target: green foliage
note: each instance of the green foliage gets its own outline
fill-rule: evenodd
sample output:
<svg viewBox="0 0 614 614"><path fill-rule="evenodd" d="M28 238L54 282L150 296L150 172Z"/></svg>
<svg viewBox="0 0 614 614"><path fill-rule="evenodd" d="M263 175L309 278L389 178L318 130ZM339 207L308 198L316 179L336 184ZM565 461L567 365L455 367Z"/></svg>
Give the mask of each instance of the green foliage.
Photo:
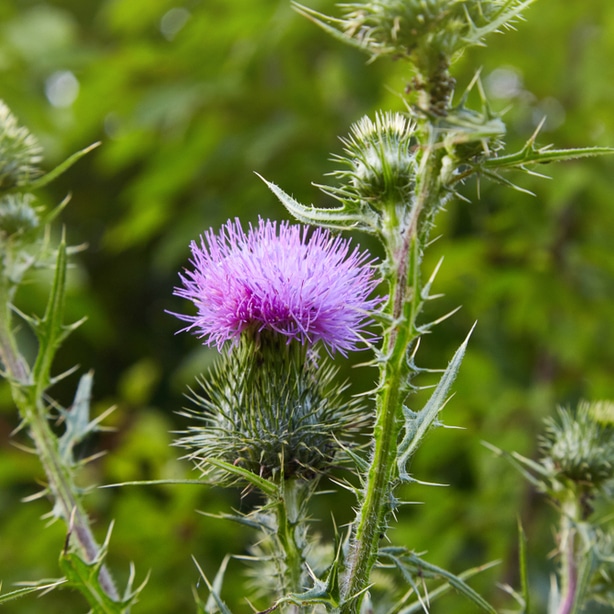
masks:
<svg viewBox="0 0 614 614"><path fill-rule="evenodd" d="M111 599L108 593L108 588L101 583L101 574L107 553L111 530L108 531L107 538L103 544L97 557L91 561L84 561L78 553L69 551L63 551L60 556L59 566L65 575L67 584L78 590L85 596L93 614L126 614L130 612L132 607L138 600L139 594L147 583L147 579L139 586L133 589L135 573L132 566L125 594L121 598Z"/></svg>
<svg viewBox="0 0 614 614"><path fill-rule="evenodd" d="M272 179L300 201L326 207L328 198L307 184L333 169L325 157L343 148L333 140L366 113L380 107L404 110L398 95L412 80L403 66L384 60L365 66L363 54L344 49L291 11L286 1L261 0L175 4L136 0L95 3L7 0L0 5L3 96L51 155L49 166L98 139L104 144L39 194L43 203L58 203L71 191L73 204L62 212L70 244L90 244L67 273L67 322L89 315L89 321L69 340L57 365L58 373L77 363L96 370L94 418L116 403L115 434L98 434L82 453L109 448L109 455L82 469L89 483L185 477L191 468L174 460L167 431L186 427L170 410L181 409L183 385L211 359L211 354L174 335L175 323L166 315L177 269L187 258L186 245L195 233L233 216L281 215L281 209L251 171ZM519 512L531 544L530 566L547 585L550 513L510 468L479 446L480 439L534 457L537 426L556 404L611 396L614 352L611 178L611 159L543 166L552 182L514 173L506 177L537 196L532 197L482 181L454 187L473 202L454 204L439 216L434 233L441 236L424 258L427 272L446 254L434 289L447 295L425 306L427 319L463 305L461 313L431 333L421 350L423 365L438 366L477 319L478 324L456 382L454 402L442 412L445 422L466 427L465 433L440 429L430 434L411 467L416 478L451 484L439 494L413 487L406 498L429 501L427 505L402 508L394 539L428 551L428 560L455 571L500 558L501 567L472 579L472 586L498 606L506 596L493 588L497 579L515 585L516 516ZM529 8L518 31L490 37L488 49L470 48L453 66L460 92L471 80L476 65L496 111L512 106L504 117L510 151L521 151L545 113L549 115L537 139L558 148L614 144L614 119L612 115L614 8L609 0L569 3L541 0ZM213 578L225 551L243 552L245 532L221 522L194 516L194 508L210 511L248 504L237 495L201 492L198 487L158 487L90 492L87 502L100 527L117 518L111 558L120 570L133 560L154 574L135 611L177 612L194 608L189 589L199 581L189 555L194 554ZM20 503L41 476L34 460L11 447L7 435L18 425L5 387L0 390L0 478L2 482L0 571L6 591L13 581L58 576L57 553L65 537L58 524L44 531L39 516L49 510L44 502ZM15 299L26 314L39 304L49 273L39 270ZM66 590L45 596L47 613L82 609L81 598ZM52 87L67 70L78 80L78 97L64 107ZM242 567L233 561L225 578L224 598L235 611L244 606L233 603ZM2 605L5 612L39 612L40 602L30 597ZM73 402L75 378L56 384L52 392L64 406ZM432 611L470 612L473 606L444 596ZM369 374L339 366L353 377L356 392L372 387ZM533 608L545 610L543 590L534 585ZM38 544L17 542L14 535L37 531ZM19 335L34 353L36 341L23 329ZM334 13L331 1L312 4L318 11Z"/></svg>
<svg viewBox="0 0 614 614"><path fill-rule="evenodd" d="M399 443L397 453L397 461L400 480L408 481L412 479L408 471L408 464L417 450L422 440L432 426L440 425L439 416L448 400L452 385L459 371L469 340L469 335L455 353L452 359L439 380L435 388L424 407L419 412L415 412L404 406L403 411L403 437Z"/></svg>

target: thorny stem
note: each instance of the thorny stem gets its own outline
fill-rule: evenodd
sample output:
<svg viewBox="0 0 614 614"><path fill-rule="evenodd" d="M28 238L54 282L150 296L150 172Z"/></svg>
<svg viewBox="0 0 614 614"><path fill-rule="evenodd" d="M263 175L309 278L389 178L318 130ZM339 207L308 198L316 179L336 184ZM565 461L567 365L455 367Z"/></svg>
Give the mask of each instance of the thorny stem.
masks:
<svg viewBox="0 0 614 614"><path fill-rule="evenodd" d="M59 451L57 439L49 425L46 409L42 397L43 390L31 380L30 372L25 361L18 351L16 342L11 326L10 304L6 290L6 283L0 283L0 297L2 313L0 320L0 359L7 378L11 386L13 397L22 418L28 426L35 445L37 454L46 473L49 491L54 501L54 514L62 518L68 526L69 532L75 539L82 554L89 563L97 559L100 553L100 548L91 530L88 517L76 495L77 488L74 482L71 468L64 463ZM107 568L102 565L99 578L101 586L110 598L116 601L120 600L115 584Z"/></svg>
<svg viewBox="0 0 614 614"><path fill-rule="evenodd" d="M577 604L578 572L577 533L576 524L579 519L579 504L573 496L563 505L561 512L561 534L560 532L562 568L561 569L561 589L562 595L557 614L570 614L574 612Z"/></svg>
<svg viewBox="0 0 614 614"><path fill-rule="evenodd" d="M424 153L420 186L407 215L407 207L401 209L401 221L392 215L384 233L387 252L387 275L390 291L385 313L391 315L391 323L385 332L382 346L384 357L380 364L380 374L376 405L376 421L374 429L374 450L352 540L344 586L342 612L358 612L363 591L369 586L370 572L376 561L379 541L386 528L386 516L391 508L392 485L395 477L398 436L403 403L408 390L411 366L406 353L421 335L415 323L422 304L421 293L420 266L425 229L420 225L426 212L437 205L440 158L429 148Z"/></svg>
<svg viewBox="0 0 614 614"><path fill-rule="evenodd" d="M10 298L6 283L0 282L0 309L3 311L0 315L0 363L3 367L7 375L11 376L15 381L23 384L27 384L29 378L28 369L25 362L17 349L15 338L11 330L11 323Z"/></svg>
<svg viewBox="0 0 614 614"><path fill-rule="evenodd" d="M100 553L100 548L91 530L88 517L81 503L75 495L76 489L70 469L62 461L57 444L57 440L50 427L47 419L43 412L39 410L33 413L29 418L30 433L35 444L38 456L46 472L49 483L48 487L55 502L56 508L55 512L64 519L68 526L69 536L73 536L88 563L96 560ZM109 597L116 601L120 600L116 587L108 569L103 565L100 571L99 581L102 587Z"/></svg>

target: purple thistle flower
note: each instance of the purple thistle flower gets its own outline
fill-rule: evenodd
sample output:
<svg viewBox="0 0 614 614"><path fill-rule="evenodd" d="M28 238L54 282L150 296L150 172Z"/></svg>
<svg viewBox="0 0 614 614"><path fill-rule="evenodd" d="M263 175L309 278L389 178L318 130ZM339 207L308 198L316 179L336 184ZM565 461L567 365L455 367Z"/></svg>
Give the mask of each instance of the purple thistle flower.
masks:
<svg viewBox="0 0 614 614"><path fill-rule="evenodd" d="M199 243L191 242L192 268L180 275L183 286L175 289L174 295L194 301L198 311L197 315L173 314L190 324L183 331L192 331L208 345L215 345L219 349L229 340L236 342L243 331L273 331L304 344L315 344L320 339L331 353L338 351L342 354L358 349L359 342L367 336L364 328L373 322L369 312L382 302L380 298L368 298L379 281L368 253L355 248L350 252L350 242L319 228L310 233L308 227L260 219L257 227L250 226L246 234L237 220L227 222L217 234L211 229L202 235Z"/></svg>

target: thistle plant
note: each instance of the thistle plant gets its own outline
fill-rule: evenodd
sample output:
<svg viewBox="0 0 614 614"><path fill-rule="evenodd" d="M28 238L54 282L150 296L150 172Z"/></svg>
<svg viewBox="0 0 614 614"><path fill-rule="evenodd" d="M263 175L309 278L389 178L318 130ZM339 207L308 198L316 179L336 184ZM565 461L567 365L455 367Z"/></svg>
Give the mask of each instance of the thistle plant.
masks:
<svg viewBox="0 0 614 614"><path fill-rule="evenodd" d="M373 350L379 381L374 391L373 440L369 453L351 452L356 481L345 484L356 495L356 517L346 538L339 538L335 556L322 576L308 575L307 558L301 556L302 545L282 538L284 495L280 489L290 478L309 479L288 465L285 445L274 455L250 441L254 432L270 433L272 423L284 428L296 417L296 407L305 405L287 394L288 383L300 390L294 356L285 359L287 375L277 376L285 367L276 360L274 372L266 372L273 360L265 358L271 333L301 340L324 339L304 301L310 293L288 293L285 287L263 301L270 280L286 280L277 270L271 279L268 258L278 266L279 255L276 247L267 246L265 262L257 249L250 248L248 274L235 268L235 254L221 249L210 233L205 257L193 246L195 270L183 277L184 287L176 293L197 303L199 315L186 318L207 343L240 334L242 342L225 357L197 398L205 411L204 426L195 427L178 443L192 449L191 455L203 472L222 469L262 490L268 499L263 509L276 508L277 520L256 522L265 534L276 526L278 570L297 564L294 582L281 583L282 595L272 607L322 608L343 612L369 611L374 607L369 594L372 569L377 565L392 565L406 580L425 610L428 596L420 596L415 578L418 568L458 588L485 611L493 609L458 577L428 563L406 548L379 545L402 503L397 496L398 485L416 481L409 470L412 458L430 427L441 425L440 416L469 340L460 345L423 409L412 409L412 395L419 387L418 345L422 336L438 323L421 321L424 304L431 299L434 276L423 282L421 264L437 214L465 179L475 174L506 182L503 172L512 169L528 170L532 164L606 152L598 149L560 151L536 146L536 132L519 153L504 153L505 124L489 107L476 79L483 103L480 109L469 109L466 96L453 105L454 80L449 71L455 59L469 46L481 44L487 34L512 26L531 2L444 2L380 1L345 5L342 18L331 18L297 5L298 10L338 38L367 52L372 59L388 56L407 60L412 74L406 110L402 113L385 112L359 120L343 141L344 154L335 156L340 168L332 174L338 183L318 187L340 203L336 208L306 207L268 180L268 186L298 221L334 230L356 229L375 235L382 243L386 257L380 268L386 294L380 307L369 306L382 329L381 345ZM293 535L306 535L305 522L298 513ZM348 301L364 300L364 294L353 295L350 287L344 295ZM222 326L220 305L232 305ZM245 279L252 279L260 294L245 288ZM266 395L261 392L262 381L270 382ZM404 596L395 608L409 607ZM295 259L290 245L284 258ZM356 329L347 319L340 324ZM245 343L253 344L252 357ZM280 408L274 399L285 399ZM267 394L278 387L273 399Z"/></svg>
<svg viewBox="0 0 614 614"><path fill-rule="evenodd" d="M376 0L339 5L340 17L330 17L295 3L296 9L339 40L365 52L370 60L398 60L407 65L407 85L400 111L385 110L357 120L341 140L342 153L332 155L337 167L318 189L336 204L328 207L305 206L269 178L262 181L298 223L261 220L246 229L238 219L205 231L191 243L191 259L180 275L173 296L188 302L170 313L182 322L183 329L220 353L214 367L197 378L180 413L185 424L174 442L198 473L197 484L238 488L249 501L241 510L219 516L255 530L247 559L255 585L245 599L263 604L263 612L404 613L429 611L437 598L452 588L484 612L497 611L467 583L482 568L446 571L408 545L394 545L389 534L406 503L400 487L419 483L411 464L430 429L445 426L442 415L470 340L470 330L439 374L425 402L418 401L426 389L420 347L425 336L452 313L428 319L426 305L436 297L437 270L424 271L424 259L438 215L468 178L489 179L514 188L507 171L532 172L535 165L613 152L608 148L559 149L538 145L539 127L518 152L505 150L506 123L489 105L477 75L458 96L452 67L465 50L517 24L533 0ZM52 385L63 376L52 374L53 359L66 336L77 327L63 321L68 249L65 240L53 246L46 230L65 204L48 213L37 206L34 192L80 158L85 149L45 176L39 171L40 147L5 107L0 107L0 310L0 361L24 426L47 473L44 494L52 500L52 516L65 522L68 536L60 560L64 582L81 591L94 612L128 612L136 604L141 587L118 591L104 560L110 538L96 541L75 477L83 463L74 454L75 446L99 428L104 417L90 418L91 374L82 375L70 410L50 400ZM551 595L550 613L571 614L593 599L612 605L612 534L596 512L612 495L612 407L606 403L582 405L574 415L564 410L546 426L539 462L509 453L528 479L552 500L560 513L558 548L560 566ZM349 524L338 527L334 518L331 541L319 536L314 527L314 497L332 486L348 490L354 499ZM15 306L15 294L29 269L51 264L56 271L43 317L24 315ZM376 382L370 391L358 398L340 377L337 362L359 350ZM228 557L212 582L198 569L211 594L205 603L196 595L196 611L230 613L222 592ZM16 336L16 320L30 325L38 340L38 356L29 364ZM364 232L381 243L383 257L379 261L340 232ZM524 551L521 552L522 590L510 589L522 612L531 612ZM386 573L396 578L382 591L377 579ZM65 429L58 435L49 422L59 420ZM5 601L24 594L19 591L0 596ZM478 105L470 106L471 91L477 92Z"/></svg>
<svg viewBox="0 0 614 614"><path fill-rule="evenodd" d="M72 250L63 238L57 246L51 244L49 227L68 201L47 212L37 203L34 191L52 180L89 151L92 147L75 154L51 172L43 174L38 167L41 150L36 140L17 120L4 103L0 102L0 372L9 383L13 399L21 420L20 430L25 431L29 440L30 452L37 455L45 472L46 482L42 490L31 498L48 497L53 502L48 518L65 522L67 537L59 560L64 577L51 582L45 581L1 595L0 604L31 592L64 585L80 590L95 612L127 612L138 594L129 586L121 596L105 562L110 531L102 543L96 538L82 500L83 489L77 486L77 473L86 462L75 453L75 448L92 433L98 431L105 416L90 418L92 376L89 372L81 376L70 411L52 400L50 388L70 373L52 374L54 358L61 344L81 323L66 324L63 317L67 274L67 257ZM38 268L52 268L53 279L43 316L30 316L19 311L15 305L15 297L28 272ZM29 325L39 343L35 360L29 362L19 343L18 326ZM52 425L58 422L64 423L63 431L59 436Z"/></svg>
<svg viewBox="0 0 614 614"><path fill-rule="evenodd" d="M544 432L540 439L540 457L536 462L516 453L504 454L538 490L549 499L559 514L559 529L557 535L557 549L558 569L553 581L548 607L549 614L568 614L581 611L585 603L592 601L611 607L614 585L612 549L613 532L611 512L614 495L614 404L610 402L581 402L575 410L559 408L557 417L546 420ZM528 597L526 593L520 600L528 610Z"/></svg>
<svg viewBox="0 0 614 614"><path fill-rule="evenodd" d="M194 302L199 312L195 316L178 314L205 343L216 345L223 354L212 374L200 380L200 391L191 393L196 407L185 414L196 421L176 444L187 449L198 469L215 484L238 483L261 490L267 503L250 515L250 523L257 525L271 549L272 569L268 576L277 594L300 592L308 582L307 500L314 492L319 477L352 445L351 436L364 425L366 414L357 400L343 397L347 385L336 383L337 371L321 353L321 345L331 354L352 351L374 339L367 329L371 314L381 299L369 297L378 281L368 254L352 248L349 240L331 236L328 230L317 229L310 233L306 227L260 220L259 225L245 233L238 221L228 222L217 235L212 229L192 245L192 267L181 275L182 284L175 293Z"/></svg>

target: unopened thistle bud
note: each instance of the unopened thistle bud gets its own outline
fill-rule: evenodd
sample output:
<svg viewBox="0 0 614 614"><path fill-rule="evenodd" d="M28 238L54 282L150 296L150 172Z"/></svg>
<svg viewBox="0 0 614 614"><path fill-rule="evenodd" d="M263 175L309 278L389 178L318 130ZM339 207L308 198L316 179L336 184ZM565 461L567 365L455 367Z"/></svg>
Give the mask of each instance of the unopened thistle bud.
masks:
<svg viewBox="0 0 614 614"><path fill-rule="evenodd" d="M219 484L234 484L237 478L207 461L221 460L270 479L312 478L329 468L342 448L348 445L352 434L364 427L366 414L356 400L346 398L344 385L335 384L337 369L324 359L311 356L311 351L295 342L288 344L279 336L268 332L260 335L258 344L247 338L222 356L207 378L200 378L200 390L193 391L191 397L196 407L183 412L193 422L176 444L188 450L188 456L203 474Z"/></svg>
<svg viewBox="0 0 614 614"><path fill-rule="evenodd" d="M17 235L24 236L39 226L39 217L33 205L34 197L28 194L10 194L0 198L0 241L4 238L8 238Z"/></svg>
<svg viewBox="0 0 614 614"><path fill-rule="evenodd" d="M415 155L416 144L414 136L415 127L409 119L401 114L388 112L377 114L374 122L366 116L352 126L351 135L342 141L346 148L347 160L352 170L346 172L358 196L371 201L386 201L391 199L400 202L408 199L413 193L417 169Z"/></svg>
<svg viewBox="0 0 614 614"><path fill-rule="evenodd" d="M589 496L612 485L614 478L614 428L610 425L602 423L595 418L596 411L601 414L605 407L612 411L612 403L594 403L582 402L575 413L561 408L558 413L558 420L549 420L540 444L542 455L542 463L552 481L576 489Z"/></svg>
<svg viewBox="0 0 614 614"><path fill-rule="evenodd" d="M411 201L414 190L417 170L416 155L415 126L407 117L399 113L378 113L374 121L366 116L353 125L349 137L341 139L345 147L345 155L334 158L345 168L331 173L343 182L340 188L321 186L323 190L342 202L349 200L356 204L365 203L375 209L392 205L396 206Z"/></svg>
<svg viewBox="0 0 614 614"><path fill-rule="evenodd" d="M6 105L0 100L0 191L4 191L19 187L25 186L41 173L38 166L41 159L41 149L36 139L26 128L19 126L17 120Z"/></svg>

